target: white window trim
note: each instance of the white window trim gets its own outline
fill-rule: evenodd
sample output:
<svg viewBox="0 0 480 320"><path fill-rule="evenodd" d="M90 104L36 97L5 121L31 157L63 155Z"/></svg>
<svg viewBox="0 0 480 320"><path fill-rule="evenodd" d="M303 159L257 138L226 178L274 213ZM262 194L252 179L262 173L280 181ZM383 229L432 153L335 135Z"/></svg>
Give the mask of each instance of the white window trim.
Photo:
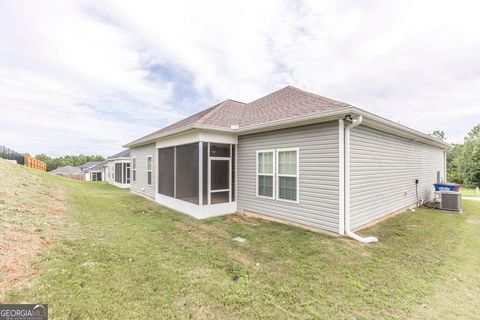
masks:
<svg viewBox="0 0 480 320"><path fill-rule="evenodd" d="M153 157L150 155L149 154L146 158L146 182L147 186L152 186L153 184ZM148 175L149 171L151 173L151 182L149 185L148 180ZM148 168L148 160L150 158L151 167L150 171Z"/></svg>
<svg viewBox="0 0 480 320"><path fill-rule="evenodd" d="M275 199L276 191L275 193L276 187L276 183L275 174L276 164L275 166L276 160L276 154L275 149L268 149L264 150L260 150L256 151L256 197L268 199ZM259 155L261 153L272 153L272 174L263 174L263 173L260 175L267 176L272 176L272 188L273 188L271 197L262 195L259 195L258 189L259 185L259 175L260 177L258 165Z"/></svg>
<svg viewBox="0 0 480 320"><path fill-rule="evenodd" d="M131 182L136 182L136 163L137 165L136 157L134 157L132 158L131 173Z"/></svg>
<svg viewBox="0 0 480 320"><path fill-rule="evenodd" d="M278 182L276 185L275 194L276 198L278 201L294 203L299 203L299 152L299 148L279 148L281 149L276 149L276 157L274 158L279 159L278 154L280 152L292 151L296 151L296 170L297 174L296 175L286 174L279 174L279 161L277 159L276 163L276 179L274 180L279 180L279 177L296 177L296 200L283 199L279 197L279 188L280 184Z"/></svg>

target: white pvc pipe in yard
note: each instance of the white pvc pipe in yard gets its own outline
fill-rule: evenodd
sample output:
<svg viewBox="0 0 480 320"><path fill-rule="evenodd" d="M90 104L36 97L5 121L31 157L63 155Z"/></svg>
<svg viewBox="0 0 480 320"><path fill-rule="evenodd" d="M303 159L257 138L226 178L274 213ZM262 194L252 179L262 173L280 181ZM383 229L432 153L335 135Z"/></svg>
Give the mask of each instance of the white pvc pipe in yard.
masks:
<svg viewBox="0 0 480 320"><path fill-rule="evenodd" d="M363 243L371 243L379 241L376 237L368 237L364 238L354 233L350 228L350 133L351 129L361 124L363 120L363 116L359 116L350 124L345 127L345 184L345 202L344 206L345 212L345 216L344 220L345 226L345 231L346 235L354 239Z"/></svg>

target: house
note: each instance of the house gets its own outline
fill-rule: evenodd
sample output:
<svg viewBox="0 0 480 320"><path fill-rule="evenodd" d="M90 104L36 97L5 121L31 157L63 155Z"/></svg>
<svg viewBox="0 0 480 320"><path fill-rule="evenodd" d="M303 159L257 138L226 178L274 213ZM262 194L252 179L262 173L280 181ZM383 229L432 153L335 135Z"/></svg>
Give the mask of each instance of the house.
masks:
<svg viewBox="0 0 480 320"><path fill-rule="evenodd" d="M105 181L104 168L105 163L106 165L106 161L102 161L104 162L100 162L95 165L84 170L86 173L86 181Z"/></svg>
<svg viewBox="0 0 480 320"><path fill-rule="evenodd" d="M132 168L131 191L164 205L199 219L239 212L250 213L304 227L344 234L363 242L375 242L375 237L362 238L353 232L388 215L433 198L433 185L438 175L445 180L447 143L351 105L289 86L249 103L227 100L187 118L127 144L131 148Z"/></svg>
<svg viewBox="0 0 480 320"><path fill-rule="evenodd" d="M88 169L93 167L100 163L100 161L91 161L89 162L88 162L79 166L79 167L82 171L84 170L88 170Z"/></svg>
<svg viewBox="0 0 480 320"><path fill-rule="evenodd" d="M130 175L131 177L130 168L131 165L130 160L130 150L128 149L120 152L107 158L104 164L103 163L104 181L109 183L121 188L130 188Z"/></svg>
<svg viewBox="0 0 480 320"><path fill-rule="evenodd" d="M92 161L84 164L78 167L84 172L85 176L85 181L103 181L103 174L102 176L103 170L103 162L98 162Z"/></svg>
<svg viewBox="0 0 480 320"><path fill-rule="evenodd" d="M62 176L68 178L80 180L84 180L85 179L85 175L83 171L78 167L70 166L66 166L62 167L58 167L55 169L48 172L51 174Z"/></svg>

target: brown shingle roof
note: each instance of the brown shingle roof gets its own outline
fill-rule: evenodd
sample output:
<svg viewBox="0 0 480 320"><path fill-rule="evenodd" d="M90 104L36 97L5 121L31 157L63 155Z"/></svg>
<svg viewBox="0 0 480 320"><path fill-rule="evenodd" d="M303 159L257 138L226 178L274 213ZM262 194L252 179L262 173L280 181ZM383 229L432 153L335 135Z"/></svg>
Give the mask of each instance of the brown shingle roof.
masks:
<svg viewBox="0 0 480 320"><path fill-rule="evenodd" d="M202 124L222 127L229 128L231 121L240 117L241 109L244 103L232 100L226 100L220 103L170 125L154 132L134 141L129 143L128 145L135 145L139 143L145 142L160 136L168 135L168 132L175 132L183 128L186 129L197 124Z"/></svg>
<svg viewBox="0 0 480 320"><path fill-rule="evenodd" d="M286 87L247 104L232 100L226 100L216 105L141 138L129 143L127 146L137 145L176 132L189 129L196 125L203 125L212 126L229 129L232 125L237 125L241 128L259 124L264 124L275 121L311 115L343 108L350 107L350 105L301 90L291 86Z"/></svg>
<svg viewBox="0 0 480 320"><path fill-rule="evenodd" d="M107 157L107 159L113 159L123 157L130 157L130 149L125 149L127 150L124 150L111 156Z"/></svg>
<svg viewBox="0 0 480 320"><path fill-rule="evenodd" d="M245 105L243 109L240 125L242 127L266 123L274 121L309 115L334 110L341 108L349 107L348 104L337 101L304 91L291 86L286 87Z"/></svg>

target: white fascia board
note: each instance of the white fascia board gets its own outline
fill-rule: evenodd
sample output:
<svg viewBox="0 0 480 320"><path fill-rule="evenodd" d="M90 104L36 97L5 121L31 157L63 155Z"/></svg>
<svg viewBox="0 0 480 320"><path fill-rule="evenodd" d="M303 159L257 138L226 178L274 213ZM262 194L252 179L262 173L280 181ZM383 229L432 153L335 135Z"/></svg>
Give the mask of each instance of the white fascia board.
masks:
<svg viewBox="0 0 480 320"><path fill-rule="evenodd" d="M138 147L150 144L155 143L155 141L160 139L163 138L173 136L177 134L181 133L194 129L194 125L188 125L190 126L180 127L182 128L172 130L157 134L145 139L141 138L131 142L123 146L125 148L129 148Z"/></svg>
<svg viewBox="0 0 480 320"><path fill-rule="evenodd" d="M236 144L238 143L238 139L236 134L233 134L229 132L222 132L204 131L200 131L199 134L199 141L208 142L218 143L231 144Z"/></svg>
<svg viewBox="0 0 480 320"><path fill-rule="evenodd" d="M155 142L156 148L162 148L191 143L197 141L198 141L198 131L194 130L190 130L185 132L166 137L158 139Z"/></svg>
<svg viewBox="0 0 480 320"><path fill-rule="evenodd" d="M176 145L194 142L194 140L185 137L192 137L196 134L200 134L198 139L205 139L203 140L195 140L199 141L235 144L237 140L235 130L222 127L203 125L198 125L194 126L190 126L178 129L178 130L165 133L134 144L130 143L123 147L134 148L154 143L168 145ZM176 138L179 143L173 144L172 143ZM188 142L182 142L183 140Z"/></svg>
<svg viewBox="0 0 480 320"><path fill-rule="evenodd" d="M209 142L231 144L236 144L238 141L237 136L233 134L221 132L205 131L196 130L192 131L193 130L180 134L179 134L161 139L156 141L156 148L162 148L181 145L198 142Z"/></svg>

